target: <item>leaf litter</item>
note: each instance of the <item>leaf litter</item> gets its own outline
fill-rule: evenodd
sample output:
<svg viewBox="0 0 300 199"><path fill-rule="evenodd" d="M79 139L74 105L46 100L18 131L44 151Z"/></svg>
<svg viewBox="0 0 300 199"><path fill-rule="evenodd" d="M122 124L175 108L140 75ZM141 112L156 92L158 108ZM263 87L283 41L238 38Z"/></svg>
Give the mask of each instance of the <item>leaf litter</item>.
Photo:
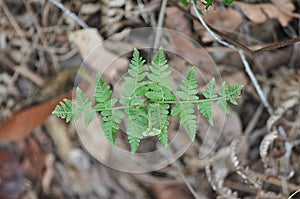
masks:
<svg viewBox="0 0 300 199"><path fill-rule="evenodd" d="M55 119L47 118L52 105L48 103L62 93L67 93L71 90L47 90L54 95L41 95L39 91L53 79L57 72L63 70L66 65L77 66L81 64L73 55L84 58L91 49L88 42L101 43L110 35L124 31L117 39L111 41L110 45L119 51L122 43L122 48L133 47L124 38L127 29L155 24L160 1L105 1L107 10L103 11L103 7L91 0L83 1L61 2L85 20L95 29L80 30L76 24L48 1L33 1L29 3L39 15L38 21L43 32L38 33L29 12L21 1L1 1L1 24L0 111L0 177L0 198L177 198L193 198L185 183L190 183L200 198L215 198L219 196L233 198L286 198L299 188L299 136L300 131L299 122L300 118L299 109L299 64L297 60L288 66L292 53L297 53L294 48L289 47L259 54L254 59L253 69L262 86L271 89L266 93L274 108L274 114L269 116L264 109L257 117L248 136L243 133L260 102L253 91L253 86L232 56L221 67L221 78L234 83L243 83L245 87L241 101L242 105L231 109L233 115L225 118L216 110L215 118L215 129L211 128L205 136L208 126L201 125L194 143L178 161L179 168L172 165L159 171L144 174L147 179L155 179L152 184L135 175L130 175L110 169L98 163L88 152L99 153L102 158L110 158L106 143L92 146L93 140L104 138L95 137L93 133L94 129L86 129L86 142L90 142L90 150L84 151L74 128ZM282 26L298 33L299 28L294 21L300 16L297 12L298 2L288 0L246 3L235 0L233 6L227 7L215 2L213 10L205 12L205 19L208 24L226 33L234 32L251 38L255 38L264 43L285 39ZM218 64L228 57L228 51L221 50L197 21L173 6L167 5L165 26L184 33L200 42L211 52L220 53ZM181 40L175 35L171 35L171 40L164 39L176 49L184 53L192 64L201 65L207 79L217 72L211 70L212 61L206 56L205 51L194 46L187 40ZM102 57L90 56L86 62L90 67L101 71L98 65L108 58L114 58L114 53L101 46L98 50ZM117 62L107 74L110 83L113 85L128 65L128 56ZM177 71L186 72L187 63L171 56L170 63L174 63ZM6 122L13 118L19 118L19 114L24 114L22 121L5 128ZM210 152L208 157L200 159L199 155L204 146ZM43 36L48 41L48 47L43 46L41 40ZM144 38L136 38L132 36L139 45ZM38 109L46 101L46 109ZM86 42L82 42L82 37L91 39ZM31 53L26 54L28 47L33 49ZM277 128L281 126L285 129L283 133ZM31 118L35 121L32 123L26 122ZM13 17L19 26L14 26ZM206 83L200 81L203 89ZM181 173L187 178L184 182ZM73 84L69 78L66 83ZM7 17L10 11L12 18ZM258 34L263 31L264 37ZM104 26L109 21L113 23ZM176 123L171 127L176 129ZM58 67L54 68L56 62Z"/></svg>

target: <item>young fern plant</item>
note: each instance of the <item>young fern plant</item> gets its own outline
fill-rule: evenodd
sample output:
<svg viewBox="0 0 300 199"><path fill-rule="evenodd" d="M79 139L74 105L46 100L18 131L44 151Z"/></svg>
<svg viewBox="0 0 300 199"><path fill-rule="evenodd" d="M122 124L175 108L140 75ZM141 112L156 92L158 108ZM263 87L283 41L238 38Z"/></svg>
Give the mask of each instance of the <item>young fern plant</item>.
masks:
<svg viewBox="0 0 300 199"><path fill-rule="evenodd" d="M219 91L216 91L214 78L208 83L203 95L203 99L199 99L198 85L195 76L195 67L191 67L182 81L179 90L173 94L172 89L172 83L173 79L165 56L162 48L160 48L157 54L149 65L145 64L145 60L140 55L138 50L134 49L133 56L129 65L128 74L125 78L124 91L121 99L112 98L112 91L101 75L97 75L96 79L94 96L95 100L95 105L85 96L79 87L76 88L76 103L66 99L59 103L53 112L57 117L62 118L69 122L75 123L80 117L84 118L86 127L97 117L97 113L101 115L102 123L102 128L107 139L114 145L116 140L116 133L123 118L126 118L126 132L132 153L136 152L142 139L151 136L156 136L165 149L168 145L168 132L169 120L171 116L177 116L180 122L185 128L191 140L195 139L197 127L197 120L195 110L198 110L208 121L210 125L213 125L213 117L212 104L213 102L228 114L230 114L228 102L237 105L236 99L240 98L241 91L244 86L236 84L228 84L228 87L224 81Z"/></svg>

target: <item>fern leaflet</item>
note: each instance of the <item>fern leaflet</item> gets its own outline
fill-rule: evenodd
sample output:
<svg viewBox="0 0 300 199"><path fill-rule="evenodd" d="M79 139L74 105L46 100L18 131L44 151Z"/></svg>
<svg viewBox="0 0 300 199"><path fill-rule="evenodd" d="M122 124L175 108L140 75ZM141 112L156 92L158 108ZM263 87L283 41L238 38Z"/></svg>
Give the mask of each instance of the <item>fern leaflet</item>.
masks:
<svg viewBox="0 0 300 199"><path fill-rule="evenodd" d="M192 141L193 140L194 140L196 133L197 125L193 101L197 101L199 99L197 95L196 95L198 92L197 88L198 86L197 82L195 78L195 70L193 66L188 72L186 76L182 81L182 83L180 87L181 89L180 90L176 92L176 94L179 98L181 100L186 103L177 103L173 109L172 110L171 114L174 115L178 115L179 120L185 127Z"/></svg>
<svg viewBox="0 0 300 199"><path fill-rule="evenodd" d="M110 142L114 145L115 143L116 137L115 133L119 130L119 124L124 116L122 112L119 110L113 108L117 102L118 100L115 98L111 98L112 94L112 92L109 87L106 83L101 75L97 75L95 85L95 94L94 92L95 101L99 103L97 104L96 104L94 109L98 112L99 110L102 117L103 122L102 127L105 135Z"/></svg>
<svg viewBox="0 0 300 199"><path fill-rule="evenodd" d="M97 117L95 112L93 108L92 110L92 102L86 97L84 95L82 91L78 86L76 89L76 99L77 107L76 112L78 112L84 115L85 124L87 127L90 123L92 121Z"/></svg>
<svg viewBox="0 0 300 199"><path fill-rule="evenodd" d="M149 105L149 115L148 120L149 118L148 125L149 133L151 133L150 136L152 136L156 135L164 148L166 148L168 143L168 139L166 139L168 136L167 127L168 129L169 121L168 122L169 117L168 116L169 112L168 110L170 106L169 104L162 104L154 103Z"/></svg>
<svg viewBox="0 0 300 199"><path fill-rule="evenodd" d="M220 88L219 93L220 98L218 100L217 98L216 105L219 106L226 114L230 114L230 112L229 108L227 104L227 100L228 98L226 90L226 82L223 82Z"/></svg>
<svg viewBox="0 0 300 199"><path fill-rule="evenodd" d="M67 99L63 99L55 108L56 109L52 111L52 114L54 114L58 117L66 120L66 124L67 123L72 119L72 123L74 124L75 123L79 116L79 114L74 111L75 109L74 105L71 100Z"/></svg>
<svg viewBox="0 0 300 199"><path fill-rule="evenodd" d="M142 95L147 91L146 82L144 79L148 73L144 71L148 66L144 65L145 61L140 55L137 49L134 48L133 57L129 66L128 73L129 75L125 77L125 83L124 85L125 91L122 93L123 97L120 101L120 103L126 106L125 110L127 114L127 129L126 133L127 133L132 153L136 151L141 139L143 138L142 134L147 128L147 110L143 106L144 100L138 97Z"/></svg>

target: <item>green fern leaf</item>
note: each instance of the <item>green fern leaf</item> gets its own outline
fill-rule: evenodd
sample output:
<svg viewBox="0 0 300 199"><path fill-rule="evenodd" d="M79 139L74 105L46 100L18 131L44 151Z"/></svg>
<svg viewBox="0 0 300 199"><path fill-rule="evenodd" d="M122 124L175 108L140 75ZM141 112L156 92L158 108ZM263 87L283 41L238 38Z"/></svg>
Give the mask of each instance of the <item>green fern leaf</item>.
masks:
<svg viewBox="0 0 300 199"><path fill-rule="evenodd" d="M202 115L206 118L211 126L213 126L214 125L213 120L212 104L212 101L203 101L205 100L198 102L198 109Z"/></svg>
<svg viewBox="0 0 300 199"><path fill-rule="evenodd" d="M156 135L164 148L166 148L168 144L168 134L167 130L169 123L168 119L170 118L168 116L169 112L168 110L170 106L169 104L160 104L154 103L149 105L149 109L150 115L148 123L149 128L151 132L158 132L152 135Z"/></svg>
<svg viewBox="0 0 300 199"><path fill-rule="evenodd" d="M92 108L92 102L86 97L84 95L82 91L78 86L76 89L76 94L77 112L78 112L84 115L85 124L87 127L90 123L90 122L94 120L97 116L95 112Z"/></svg>
<svg viewBox="0 0 300 199"><path fill-rule="evenodd" d="M114 145L115 143L116 137L116 133L119 129L119 122L120 124L124 115L120 110L114 109L115 104L119 101L115 98L111 98L112 94L112 92L109 87L106 83L101 75L97 75L96 82L95 91L94 96L97 103L94 108L95 111L99 111L102 117L102 121L103 121L102 127L104 132L104 134L110 142L110 143Z"/></svg>
<svg viewBox="0 0 300 199"><path fill-rule="evenodd" d="M220 91L219 89L219 94L220 98L216 101L216 105L220 107L223 111L225 111L226 114L230 114L230 112L229 108L227 104L227 100L228 98L226 94L226 82L224 81L221 86Z"/></svg>
<svg viewBox="0 0 300 199"><path fill-rule="evenodd" d="M139 96L144 93L146 92L147 87L145 87L146 83L145 81L141 81L147 76L148 72L144 72L147 67L148 66L144 65L145 60L143 60L141 56L140 58L139 51L136 49L134 49L133 56L132 61L131 59L130 67L128 70L129 76L124 77L125 81L124 87L125 91L121 94L125 97L119 102L124 105L130 105L131 101L135 96Z"/></svg>
<svg viewBox="0 0 300 199"><path fill-rule="evenodd" d="M63 102L61 102L54 108L56 109L52 111L52 114L54 114L58 117L66 120L66 124L67 123L72 119L72 123L75 123L79 116L79 114L75 112L75 107L72 102L71 100L67 99L63 99Z"/></svg>
<svg viewBox="0 0 300 199"><path fill-rule="evenodd" d="M197 100L199 99L197 95L196 95L198 92L197 88L198 86L197 82L195 78L195 69L193 66L188 72L186 76L182 81L182 83L180 87L181 89L175 93L184 103L177 103L170 113L173 115L177 115L179 119L180 123L182 123L185 127L187 132L192 140L194 140L196 133L197 125L193 101Z"/></svg>
<svg viewBox="0 0 300 199"><path fill-rule="evenodd" d="M147 76L150 81L157 84L165 87L169 89L170 90L172 90L172 82L171 71L167 70L169 66L167 63L167 59L165 57L162 47L160 47L157 54L154 58L151 63L151 66L149 66L151 73L150 72Z"/></svg>
<svg viewBox="0 0 300 199"><path fill-rule="evenodd" d="M156 135L156 136L162 145L164 149L165 148L166 149L168 145L168 138L167 127L164 127L164 128L160 134Z"/></svg>
<svg viewBox="0 0 300 199"><path fill-rule="evenodd" d="M197 127L196 117L194 109L194 104L192 103L184 103L182 104L176 104L174 108L172 110L175 108L176 111L171 112L172 115L176 115L174 114L177 113L180 123L183 124L191 140L194 141L196 133Z"/></svg>
<svg viewBox="0 0 300 199"><path fill-rule="evenodd" d="M231 84L230 85L229 83L228 88L226 91L226 95L228 99L232 104L236 105L238 104L236 100L233 98L238 98L236 99L240 98L242 87L243 89L243 85Z"/></svg>
<svg viewBox="0 0 300 199"><path fill-rule="evenodd" d="M110 99L112 95L112 91L111 91L109 86L106 83L103 78L99 73L96 78L95 84L95 88L94 97L96 102L101 103L106 102Z"/></svg>
<svg viewBox="0 0 300 199"><path fill-rule="evenodd" d="M115 98L110 99L104 103L100 103L95 106L95 110L97 110L101 109L100 113L102 117L103 122L102 127L105 135L108 139L114 146L116 138L115 132L116 133L119 129L119 125L117 124L121 123L122 119L124 116L124 115L121 111L114 109L113 108L117 102L118 100Z"/></svg>
<svg viewBox="0 0 300 199"><path fill-rule="evenodd" d="M207 85L206 89L205 90L202 94L204 95L206 99L212 99L217 97L218 96L216 91L215 84L215 78L212 78Z"/></svg>
<svg viewBox="0 0 300 199"><path fill-rule="evenodd" d="M141 138L132 136L129 135L128 138L129 143L131 148L131 152L132 154L135 153L140 143Z"/></svg>

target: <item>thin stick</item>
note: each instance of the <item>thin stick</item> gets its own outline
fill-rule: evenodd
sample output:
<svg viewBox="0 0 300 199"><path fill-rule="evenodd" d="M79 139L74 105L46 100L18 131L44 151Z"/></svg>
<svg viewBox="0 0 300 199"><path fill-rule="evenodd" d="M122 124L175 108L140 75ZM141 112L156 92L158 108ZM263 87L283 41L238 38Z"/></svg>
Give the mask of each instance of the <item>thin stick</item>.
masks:
<svg viewBox="0 0 300 199"><path fill-rule="evenodd" d="M251 55L254 55L258 53L270 50L275 50L282 47L294 44L300 41L300 37L299 36L294 38L285 40L283 41L273 42L269 44L267 44L263 47L256 50L252 50L243 44L237 41L230 38L215 28L206 24L215 34L219 36L224 40L240 49L241 49L245 52L244 53ZM179 6L174 0L170 0L169 2L176 7L181 11L186 14L187 17L198 20L198 18L190 13L186 10Z"/></svg>
<svg viewBox="0 0 300 199"><path fill-rule="evenodd" d="M159 18L156 30L157 30L155 36L155 38L153 48L156 49L158 48L160 42L161 34L161 29L163 24L165 12L166 7L167 3L167 0L162 0L162 3L160 11Z"/></svg>
<svg viewBox="0 0 300 199"><path fill-rule="evenodd" d="M59 8L67 15L70 17L76 22L83 28L85 29L89 28L89 26L75 14L73 13L61 3L55 0L48 0L52 3Z"/></svg>
<svg viewBox="0 0 300 199"><path fill-rule="evenodd" d="M251 80L262 102L267 109L270 115L271 114L273 113L273 110L265 96L262 90L260 85L259 85L257 80L253 73L247 60L246 59L245 55L243 50L219 38L218 35L217 36L206 23L199 12L194 1L192 0L192 5L195 12L199 20L204 28L213 36L216 41L223 45L236 50L239 54L244 65L246 73L247 73Z"/></svg>
<svg viewBox="0 0 300 199"><path fill-rule="evenodd" d="M17 33L21 39L23 43L29 46L30 45L25 36L17 21L16 20L9 10L4 0L0 0L0 5L2 8L5 14L15 30L16 30Z"/></svg>

